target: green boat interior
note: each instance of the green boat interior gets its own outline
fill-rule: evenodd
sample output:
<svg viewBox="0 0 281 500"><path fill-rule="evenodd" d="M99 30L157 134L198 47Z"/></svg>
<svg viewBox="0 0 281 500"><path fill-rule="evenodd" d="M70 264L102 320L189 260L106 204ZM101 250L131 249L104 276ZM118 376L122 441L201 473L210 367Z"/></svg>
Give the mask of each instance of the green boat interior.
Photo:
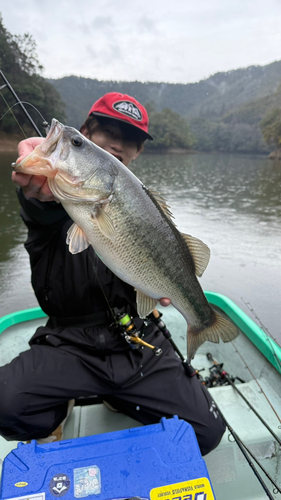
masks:
<svg viewBox="0 0 281 500"><path fill-rule="evenodd" d="M241 333L235 341L228 344L214 344L206 341L199 349L192 364L203 379L215 379L224 369L230 378L235 380L235 385L272 431L273 435L232 385L216 383L209 389L216 403L230 426L270 476L281 491L281 389L281 348L242 311L232 302L222 295L206 292L208 300L226 314L239 326ZM268 497L229 430L227 429L219 446L204 458L206 463L217 500L260 500ZM77 400L74 408L65 425L63 439L77 438L140 426L140 423L123 414L110 409L93 395L92 401ZM40 307L8 315L0 320L0 365L4 365L16 356L19 352L29 348L28 341L38 326L46 323L46 318ZM173 307L165 308L163 319L171 333L177 332L173 339L184 356L186 355L186 322ZM281 499L281 494L251 457L250 458L275 500ZM17 442L8 442L0 437L0 462L9 452L17 447ZM214 366L214 360L224 366L217 371Z"/></svg>

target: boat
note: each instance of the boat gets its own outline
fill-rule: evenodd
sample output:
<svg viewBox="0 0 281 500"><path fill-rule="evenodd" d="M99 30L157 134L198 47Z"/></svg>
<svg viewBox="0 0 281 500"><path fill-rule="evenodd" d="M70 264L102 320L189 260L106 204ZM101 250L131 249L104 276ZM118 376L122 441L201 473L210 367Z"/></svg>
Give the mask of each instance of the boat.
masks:
<svg viewBox="0 0 281 500"><path fill-rule="evenodd" d="M192 363L203 383L207 386L227 425L227 429L218 447L204 457L210 480L216 500L260 500L268 498L281 500L281 347L244 312L226 296L212 292L205 292L208 301L223 314L230 318L240 328L240 334L233 342L214 344L206 341L198 350ZM90 401L77 400L74 408L64 428L63 440L72 442L83 437L95 436L141 428L140 423L121 413L111 410L94 395ZM8 362L20 352L28 348L28 341L38 326L45 324L47 318L40 306L6 315L0 319L0 366ZM170 332L184 332L176 341L180 353L185 356L185 338L186 324L184 318L170 305L168 308L158 308L164 313L165 323ZM16 442L8 442L0 437L0 461L3 462L6 456L20 444ZM174 500L188 499L208 500L213 497L208 494L198 496L185 493L185 495L174 494ZM18 497L27 499L33 496L20 496L24 494L19 487ZM107 498L115 498L113 490ZM169 494L162 491L158 496L164 496ZM172 500L172 496L166 496L166 500Z"/></svg>

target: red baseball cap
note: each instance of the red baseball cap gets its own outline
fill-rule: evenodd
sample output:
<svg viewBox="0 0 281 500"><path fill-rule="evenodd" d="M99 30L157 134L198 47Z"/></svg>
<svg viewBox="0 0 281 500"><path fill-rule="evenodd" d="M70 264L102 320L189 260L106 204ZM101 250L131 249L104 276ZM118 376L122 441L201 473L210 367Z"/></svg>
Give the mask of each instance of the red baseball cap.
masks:
<svg viewBox="0 0 281 500"><path fill-rule="evenodd" d="M89 112L89 115L93 114L94 115L105 116L125 122L137 128L142 131L147 139L153 140L152 136L148 134L148 130L149 118L146 109L134 98L128 95L115 92L111 92L106 94L95 102Z"/></svg>

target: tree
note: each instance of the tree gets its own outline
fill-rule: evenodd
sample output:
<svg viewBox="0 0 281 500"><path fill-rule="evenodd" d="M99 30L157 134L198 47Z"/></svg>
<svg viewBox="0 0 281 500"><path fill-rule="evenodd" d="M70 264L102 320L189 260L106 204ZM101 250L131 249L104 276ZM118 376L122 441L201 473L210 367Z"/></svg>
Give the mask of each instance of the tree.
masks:
<svg viewBox="0 0 281 500"><path fill-rule="evenodd" d="M38 59L36 49L36 43L31 35L27 33L23 35L17 35L13 36L15 51L17 57L17 61L22 71L24 71L30 75L37 74L42 72L43 68Z"/></svg>
<svg viewBox="0 0 281 500"><path fill-rule="evenodd" d="M27 101L37 108L48 122L54 117L61 121L65 121L65 106L57 90L41 76L43 68L38 59L36 48L36 43L31 35L27 33L23 35L13 35L8 32L4 26L1 14L0 15L0 68L22 101ZM8 133L13 133L19 130L17 122L9 111L0 122L0 130L4 131ZM24 126L26 133L30 135L34 132L28 120L23 113L19 106L15 106L12 110L20 124ZM15 102L14 98L8 90L4 89L0 93L1 105L1 110L0 115L3 116L7 107L7 102L9 107L13 106ZM34 121L38 123L38 115L31 106L28 110ZM40 126L43 121L40 119Z"/></svg>
<svg viewBox="0 0 281 500"><path fill-rule="evenodd" d="M260 123L260 125L264 139L269 144L274 144L277 150L281 145L281 108L276 108L271 110Z"/></svg>
<svg viewBox="0 0 281 500"><path fill-rule="evenodd" d="M276 108L271 110L260 123L261 130L265 141L269 144L273 144L275 146L275 150L268 156L272 159L277 158L281 160L281 108Z"/></svg>
<svg viewBox="0 0 281 500"><path fill-rule="evenodd" d="M217 124L203 118L195 117L190 120L191 129L196 138L196 143L195 148L202 151L211 151L216 149L217 147L216 135L218 126Z"/></svg>
<svg viewBox="0 0 281 500"><path fill-rule="evenodd" d="M146 105L149 115L149 131L154 139L152 143L149 143L149 147L157 149L165 149L173 147L176 148L184 148L189 149L194 145L195 139L186 120L177 113L172 111L168 108L163 109L161 112L156 112L152 102Z"/></svg>

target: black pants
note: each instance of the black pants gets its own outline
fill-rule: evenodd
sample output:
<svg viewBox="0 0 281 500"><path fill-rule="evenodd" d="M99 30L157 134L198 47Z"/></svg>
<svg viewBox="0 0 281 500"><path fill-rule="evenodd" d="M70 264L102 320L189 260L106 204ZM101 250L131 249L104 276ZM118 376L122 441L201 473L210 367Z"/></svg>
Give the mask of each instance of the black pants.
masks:
<svg viewBox="0 0 281 500"><path fill-rule="evenodd" d="M158 423L161 417L171 417L177 415L191 424L194 428L201 451L203 455L209 452L218 445L225 430L224 423L214 409L210 395L197 378L187 376L181 362L164 335L153 326L145 341L161 347L163 353L158 357L147 347L134 350L114 332L110 332L107 327L101 326L85 329L63 329L51 330L42 326L31 341L31 348L23 352L10 363L0 368L0 434L8 440L27 440L47 437L60 423L66 417L67 403L70 399L95 395L100 395L116 408L144 424Z"/></svg>

